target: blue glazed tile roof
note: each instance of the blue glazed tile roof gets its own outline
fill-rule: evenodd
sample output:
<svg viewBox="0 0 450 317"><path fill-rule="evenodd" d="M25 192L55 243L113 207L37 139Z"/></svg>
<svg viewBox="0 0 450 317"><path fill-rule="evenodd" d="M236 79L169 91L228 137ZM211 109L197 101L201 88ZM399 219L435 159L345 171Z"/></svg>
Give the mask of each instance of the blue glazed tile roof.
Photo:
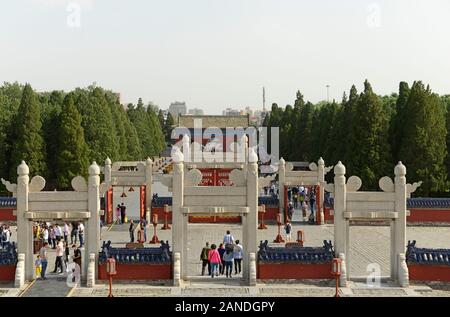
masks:
<svg viewBox="0 0 450 317"><path fill-rule="evenodd" d="M430 208L428 209L437 208L444 209L450 208L450 198L409 198L407 201L407 207L410 208Z"/></svg>
<svg viewBox="0 0 450 317"><path fill-rule="evenodd" d="M16 206L16 198L14 197L0 197L0 208L15 208Z"/></svg>

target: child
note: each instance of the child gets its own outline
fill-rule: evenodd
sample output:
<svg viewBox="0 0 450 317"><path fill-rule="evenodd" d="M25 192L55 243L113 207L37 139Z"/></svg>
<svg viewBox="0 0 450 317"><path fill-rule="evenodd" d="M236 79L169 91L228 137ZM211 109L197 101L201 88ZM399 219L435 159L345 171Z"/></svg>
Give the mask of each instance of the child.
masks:
<svg viewBox="0 0 450 317"><path fill-rule="evenodd" d="M302 205L302 213L303 219L305 222L305 218L307 217L307 203L304 201Z"/></svg>
<svg viewBox="0 0 450 317"><path fill-rule="evenodd" d="M39 279L41 275L42 266L41 265L40 255L37 255L37 257L35 261L35 269L36 279Z"/></svg>

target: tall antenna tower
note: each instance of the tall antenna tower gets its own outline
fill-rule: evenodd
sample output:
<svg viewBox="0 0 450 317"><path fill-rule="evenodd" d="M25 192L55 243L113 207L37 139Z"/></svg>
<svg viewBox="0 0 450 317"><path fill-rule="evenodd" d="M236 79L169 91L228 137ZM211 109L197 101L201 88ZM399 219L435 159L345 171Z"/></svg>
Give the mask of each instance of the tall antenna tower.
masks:
<svg viewBox="0 0 450 317"><path fill-rule="evenodd" d="M263 111L266 112L266 103L265 92L265 88L263 85Z"/></svg>

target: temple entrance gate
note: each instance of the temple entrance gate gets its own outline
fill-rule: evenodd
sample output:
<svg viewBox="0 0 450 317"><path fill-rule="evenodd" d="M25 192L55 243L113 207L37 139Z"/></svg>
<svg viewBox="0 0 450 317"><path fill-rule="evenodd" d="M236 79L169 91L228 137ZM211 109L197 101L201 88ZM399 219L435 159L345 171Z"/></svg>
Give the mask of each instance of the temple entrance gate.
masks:
<svg viewBox="0 0 450 317"><path fill-rule="evenodd" d="M303 185L304 186L316 186L316 211L314 214L316 223L321 224L325 224L324 217L323 205L324 197L324 186L326 185L325 176L333 167L325 167L325 162L321 157L318 161L318 164L314 163L309 164L309 171L293 171L293 164L289 162L286 163L282 157L279 162L278 174L279 178L279 185L280 197L279 202L280 212L286 216L287 206L287 190L289 186Z"/></svg>
<svg viewBox="0 0 450 317"><path fill-rule="evenodd" d="M106 223L112 223L114 218L113 213L113 186L124 187L135 187L139 188L139 194L140 200L139 204L140 212L140 218L146 218L148 224L150 221L150 216L152 196L152 179L154 166L153 165L153 161L149 158L144 162L116 162L112 163L108 157L105 161L104 171L105 181L107 188L105 214L105 219Z"/></svg>
<svg viewBox="0 0 450 317"><path fill-rule="evenodd" d="M334 170L334 184L327 184L325 189L334 194L334 234L335 252L343 261L343 273L341 277L341 285L346 286L349 269L349 230L350 220L355 221L385 220L390 221L390 266L391 278L401 286L406 287L409 283L408 269L405 261L406 243L406 218L409 212L406 208L407 197L416 190L420 183L406 184L406 168L400 161L394 170L395 178L394 183L389 176L382 177L379 181L379 186L382 192L358 191L362 184L361 178L352 175L347 181L345 175L345 166L339 161Z"/></svg>
<svg viewBox="0 0 450 317"><path fill-rule="evenodd" d="M45 179L40 176L35 176L29 182L29 168L23 160L17 169L18 176L16 185L2 180L8 190L16 196L17 204L17 250L19 261L16 268L15 287L22 287L25 281L30 281L34 279L34 267L33 244L32 221L45 219L76 220L85 220L85 246L81 271L82 278L86 277L88 286L95 285L96 276L96 266L100 244L100 192L104 189L104 184L100 184L100 167L94 162L89 168L88 183L81 175L73 178L71 184L75 191L42 191L45 186Z"/></svg>
<svg viewBox="0 0 450 317"><path fill-rule="evenodd" d="M256 265L258 213L258 156L253 148L249 151L248 160L242 164L242 168L236 168L232 170L229 177L233 185L224 187L220 186L199 186L202 179L202 174L199 169L184 162L184 156L179 149L173 154L173 175L171 186L173 194L172 213L172 240L174 256L174 285L180 285L181 281L187 279L187 242L188 219L189 215L209 215L238 214L242 217L243 243L244 252L243 263L243 279L250 285L256 285Z"/></svg>

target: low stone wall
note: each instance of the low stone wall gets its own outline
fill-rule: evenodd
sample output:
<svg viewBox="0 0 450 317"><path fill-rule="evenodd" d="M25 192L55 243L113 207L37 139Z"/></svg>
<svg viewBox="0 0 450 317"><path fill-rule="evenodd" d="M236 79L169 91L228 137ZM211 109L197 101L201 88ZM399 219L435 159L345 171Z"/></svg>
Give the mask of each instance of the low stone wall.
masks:
<svg viewBox="0 0 450 317"><path fill-rule="evenodd" d="M140 264L127 264L117 263L116 266L117 274L112 278L115 280L168 280L173 278L172 271L172 264L152 264L148 263ZM109 278L106 272L106 263L98 264L98 280L106 280Z"/></svg>
<svg viewBox="0 0 450 317"><path fill-rule="evenodd" d="M0 208L0 220L1 222L10 221L17 221L17 216L13 214L14 210L13 208Z"/></svg>
<svg viewBox="0 0 450 317"><path fill-rule="evenodd" d="M110 241L102 244L102 250L99 254L98 275L98 280L104 280L109 279L106 270L106 262L108 258L114 258L116 261L116 269L117 273L113 278L116 280L168 280L173 278L172 257L172 253L167 242L162 241L160 248L113 248Z"/></svg>
<svg viewBox="0 0 450 317"><path fill-rule="evenodd" d="M0 265L0 281L14 281L15 277L15 275L16 265Z"/></svg>
<svg viewBox="0 0 450 317"><path fill-rule="evenodd" d="M294 279L298 280L309 279L332 279L333 277L331 273L331 262L326 263L316 263L312 264L302 263L258 263L257 270L257 279L263 280L280 279Z"/></svg>
<svg viewBox="0 0 450 317"><path fill-rule="evenodd" d="M450 209L427 209L423 208L419 209L413 208L415 209L410 209L410 216L407 217L407 222L410 223L450 223Z"/></svg>
<svg viewBox="0 0 450 317"><path fill-rule="evenodd" d="M418 248L416 246L416 240L408 242L406 258L409 274L409 279L413 281L441 281L450 282L450 249L440 249Z"/></svg>
<svg viewBox="0 0 450 317"><path fill-rule="evenodd" d="M281 247L268 247L268 241L260 243L258 255L257 272L257 279L262 280L295 280L318 279L332 279L331 266L334 255L333 247L330 241L324 241L324 246L316 248L312 247L304 247L292 245Z"/></svg>

